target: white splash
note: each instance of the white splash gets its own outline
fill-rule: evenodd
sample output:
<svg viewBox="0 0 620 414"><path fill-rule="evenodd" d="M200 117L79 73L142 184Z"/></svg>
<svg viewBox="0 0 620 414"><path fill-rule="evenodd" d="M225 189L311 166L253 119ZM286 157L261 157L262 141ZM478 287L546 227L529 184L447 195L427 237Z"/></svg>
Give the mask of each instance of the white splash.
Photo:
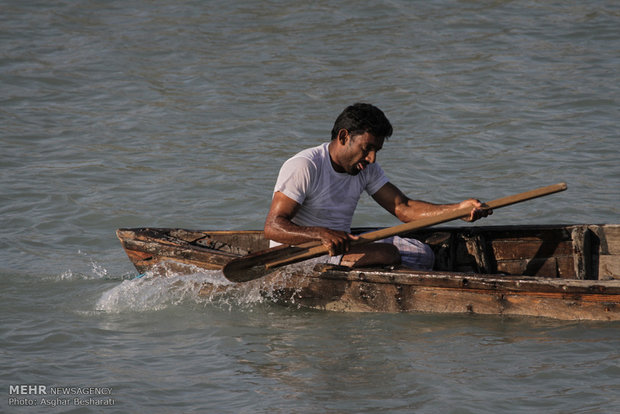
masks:
<svg viewBox="0 0 620 414"><path fill-rule="evenodd" d="M108 271L102 264L98 262L89 254L78 250L77 253L88 260L88 266L84 263L80 263L76 266L78 269L77 271L69 269L54 277L54 278L58 278L62 281L71 280L85 280L108 279ZM86 270L89 266L90 270Z"/></svg>
<svg viewBox="0 0 620 414"><path fill-rule="evenodd" d="M210 271L200 270L200 272L189 274L175 274L171 272L154 274L149 272L137 278L123 281L118 285L103 293L95 305L95 310L112 313L156 311L185 303L208 304L231 309L235 307L260 303L265 300L258 287L242 286L233 283L227 280L220 271Z"/></svg>
<svg viewBox="0 0 620 414"><path fill-rule="evenodd" d="M246 307L267 302L284 301L295 306L295 296L297 292L292 292L290 298L282 298L280 288L270 282L260 283L234 283L225 278L221 270L208 271L194 267L188 268L181 274L170 269L163 265L152 272L148 272L133 279L124 281L102 294L95 306L95 310L112 313L156 311L183 304L190 303L215 306L226 309ZM293 270L283 271L280 276L282 281L292 278L303 278L302 268Z"/></svg>

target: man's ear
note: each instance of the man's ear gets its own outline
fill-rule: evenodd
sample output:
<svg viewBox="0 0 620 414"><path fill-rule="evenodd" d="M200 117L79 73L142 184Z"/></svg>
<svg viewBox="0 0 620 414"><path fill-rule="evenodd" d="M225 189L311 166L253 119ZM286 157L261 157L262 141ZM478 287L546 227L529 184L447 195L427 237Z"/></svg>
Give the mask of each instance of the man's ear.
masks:
<svg viewBox="0 0 620 414"><path fill-rule="evenodd" d="M345 145L346 144L348 139L349 139L349 132L345 129L340 129L338 132L337 138L341 145Z"/></svg>

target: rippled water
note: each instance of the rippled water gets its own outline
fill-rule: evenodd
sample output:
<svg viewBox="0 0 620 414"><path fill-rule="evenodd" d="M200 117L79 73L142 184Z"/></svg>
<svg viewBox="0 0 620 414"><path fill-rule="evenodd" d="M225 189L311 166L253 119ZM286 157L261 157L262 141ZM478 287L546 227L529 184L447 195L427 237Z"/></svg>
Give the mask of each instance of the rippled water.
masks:
<svg viewBox="0 0 620 414"><path fill-rule="evenodd" d="M157 226L214 229L261 229L278 167L291 154L327 140L336 115L347 105L361 100L379 105L391 120L396 131L378 157L391 180L411 196L437 202L456 201L469 196L491 199L562 181L568 182L569 191L497 211L488 224L549 223L618 223L620 170L618 159L620 8L616 2L404 1L356 2L144 1L0 1L0 306L3 322L0 326L0 411L15 412L404 412L613 412L620 409L618 324L557 322L548 320L444 315L351 315L277 307L250 292L209 298L198 297L197 283L223 283L220 274L198 274L188 278L139 279L113 234L117 227ZM116 406L8 407L11 384L73 385L112 388ZM353 223L358 226L397 224L368 198L363 198Z"/></svg>

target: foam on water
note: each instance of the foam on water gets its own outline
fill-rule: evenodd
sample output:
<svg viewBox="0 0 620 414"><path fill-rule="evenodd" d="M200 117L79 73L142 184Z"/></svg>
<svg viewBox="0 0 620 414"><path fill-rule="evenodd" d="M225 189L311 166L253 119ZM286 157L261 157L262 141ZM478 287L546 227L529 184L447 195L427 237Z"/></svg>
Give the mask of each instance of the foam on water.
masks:
<svg viewBox="0 0 620 414"><path fill-rule="evenodd" d="M152 274L146 274L141 277L130 280L125 280L118 285L103 293L95 305L95 310L113 313L137 311L156 311L188 301L198 301L201 288L203 284L224 285L216 272L186 275L157 276Z"/></svg>
<svg viewBox="0 0 620 414"><path fill-rule="evenodd" d="M103 293L95 305L95 310L110 313L156 311L171 307L189 303L204 306L216 306L223 309L247 308L257 304L272 300L272 295L276 287L266 284L236 284L227 280L221 271L209 271L201 270L191 274L176 274L172 272L165 274L149 272L133 279L124 281Z"/></svg>
<svg viewBox="0 0 620 414"><path fill-rule="evenodd" d="M289 298L282 298L278 282L259 280L254 283L234 283L225 278L221 270L208 270L193 268L193 273L178 273L165 266L161 266L129 280L124 280L118 285L104 292L98 300L95 306L95 310L109 313L157 311L170 307L188 303L199 304L203 306L216 306L223 309L243 308L247 309L254 305L266 302L272 302L284 299L290 305L296 306L295 297L297 292L293 292ZM301 278L309 268L296 264L287 267L279 272L279 281L285 281L292 277Z"/></svg>

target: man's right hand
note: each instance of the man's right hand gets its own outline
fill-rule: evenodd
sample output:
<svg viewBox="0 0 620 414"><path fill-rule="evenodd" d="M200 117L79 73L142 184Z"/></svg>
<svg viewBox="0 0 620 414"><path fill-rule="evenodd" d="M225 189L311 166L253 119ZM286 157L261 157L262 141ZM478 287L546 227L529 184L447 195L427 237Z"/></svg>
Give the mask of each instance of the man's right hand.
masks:
<svg viewBox="0 0 620 414"><path fill-rule="evenodd" d="M322 227L314 227L298 226L291 221L301 206L293 200L280 192L276 192L273 197L272 204L266 219L264 230L266 238L283 244L296 245L300 244L313 240L319 240L328 250L331 256L343 254L349 251L351 241L359 239L359 237L343 231L333 230Z"/></svg>
<svg viewBox="0 0 620 414"><path fill-rule="evenodd" d="M347 253L350 249L352 240L358 240L359 237L343 231L333 230L325 228L318 228L318 236L321 242L328 250L330 256L334 256Z"/></svg>

